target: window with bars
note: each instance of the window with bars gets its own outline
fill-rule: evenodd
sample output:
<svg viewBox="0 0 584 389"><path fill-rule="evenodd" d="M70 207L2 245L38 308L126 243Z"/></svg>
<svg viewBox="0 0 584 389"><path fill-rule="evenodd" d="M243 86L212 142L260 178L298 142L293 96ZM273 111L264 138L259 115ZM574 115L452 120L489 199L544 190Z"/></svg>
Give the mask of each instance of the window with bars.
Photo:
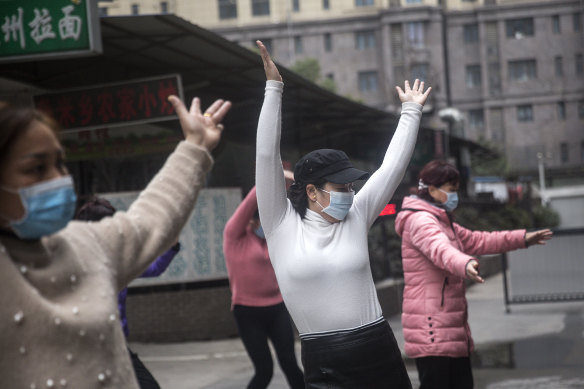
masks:
<svg viewBox="0 0 584 389"><path fill-rule="evenodd" d="M472 129L476 130L480 130L484 129L484 113L483 109L472 109L474 110L469 110L468 114L469 126Z"/></svg>
<svg viewBox="0 0 584 389"><path fill-rule="evenodd" d="M355 6L358 7L366 6L370 6L374 5L374 0L355 0Z"/></svg>
<svg viewBox="0 0 584 389"><path fill-rule="evenodd" d="M467 65L466 68L466 84L467 88L475 88L480 87L482 82L481 79L481 69L480 65Z"/></svg>
<svg viewBox="0 0 584 389"><path fill-rule="evenodd" d="M322 3L322 8L327 10L331 8L330 7L329 0L323 0Z"/></svg>
<svg viewBox="0 0 584 389"><path fill-rule="evenodd" d="M528 122L533 121L533 106L531 105L519 105L521 106L517 106L517 120L521 122Z"/></svg>
<svg viewBox="0 0 584 389"><path fill-rule="evenodd" d="M410 69L411 76L411 80L419 79L421 81L427 81L429 66L427 63L417 63L411 65L411 71Z"/></svg>
<svg viewBox="0 0 584 389"><path fill-rule="evenodd" d="M131 7L131 14L134 15L138 15L139 13L139 4L132 4Z"/></svg>
<svg viewBox="0 0 584 389"><path fill-rule="evenodd" d="M561 32L560 16L558 15L552 15L552 32L555 34L560 34Z"/></svg>
<svg viewBox="0 0 584 389"><path fill-rule="evenodd" d="M505 21L506 29L506 34L507 38L512 38L519 39L523 37L530 36L534 36L534 27L533 18L521 18L519 19L510 19Z"/></svg>
<svg viewBox="0 0 584 389"><path fill-rule="evenodd" d="M581 31L581 14L582 13L578 12L574 14L573 15L573 29L576 33L577 32Z"/></svg>
<svg viewBox="0 0 584 389"><path fill-rule="evenodd" d="M363 31L359 31L355 32L355 48L361 50L371 48L376 48L376 38L374 30L365 30Z"/></svg>
<svg viewBox="0 0 584 389"><path fill-rule="evenodd" d="M535 59L529 59L525 60L508 61L509 80L517 82L523 82L536 79L537 77L536 67L536 63Z"/></svg>
<svg viewBox="0 0 584 389"><path fill-rule="evenodd" d="M324 36L324 48L326 52L330 52L333 50L333 46L332 37L330 33L325 33Z"/></svg>
<svg viewBox="0 0 584 389"><path fill-rule="evenodd" d="M472 24L467 24L463 26L463 37L464 43L468 44L477 43L479 40L479 31L477 22Z"/></svg>
<svg viewBox="0 0 584 389"><path fill-rule="evenodd" d="M303 53L303 41L301 36L295 36L294 39L294 49L296 54L300 54Z"/></svg>
<svg viewBox="0 0 584 389"><path fill-rule="evenodd" d="M558 102L556 105L557 118L562 121L566 119L566 109L565 104L562 100L562 102Z"/></svg>
<svg viewBox="0 0 584 389"><path fill-rule="evenodd" d="M300 0L292 0L292 8L294 12L299 12L300 10Z"/></svg>
<svg viewBox="0 0 584 389"><path fill-rule="evenodd" d="M408 41L410 46L419 48L424 47L424 22L407 22L406 25L406 33Z"/></svg>
<svg viewBox="0 0 584 389"><path fill-rule="evenodd" d="M236 0L218 0L219 16L220 19L230 19L237 18L237 7Z"/></svg>
<svg viewBox="0 0 584 389"><path fill-rule="evenodd" d="M563 58L560 56L556 56L554 59L555 76L559 78L562 77L563 77Z"/></svg>
<svg viewBox="0 0 584 389"><path fill-rule="evenodd" d="M569 161L569 149L568 144L567 142L563 142L561 143L560 144L560 159L561 163L568 163Z"/></svg>
<svg viewBox="0 0 584 389"><path fill-rule="evenodd" d="M358 77L359 89L360 92L373 92L377 91L378 87L378 76L377 71L363 71L358 73Z"/></svg>
<svg viewBox="0 0 584 389"><path fill-rule="evenodd" d="M160 3L160 12L163 14L167 14L169 11L168 7L168 3L167 1L163 1L161 2Z"/></svg>
<svg viewBox="0 0 584 389"><path fill-rule="evenodd" d="M252 15L255 16L262 16L269 15L270 13L270 1L268 0L251 0L252 10Z"/></svg>

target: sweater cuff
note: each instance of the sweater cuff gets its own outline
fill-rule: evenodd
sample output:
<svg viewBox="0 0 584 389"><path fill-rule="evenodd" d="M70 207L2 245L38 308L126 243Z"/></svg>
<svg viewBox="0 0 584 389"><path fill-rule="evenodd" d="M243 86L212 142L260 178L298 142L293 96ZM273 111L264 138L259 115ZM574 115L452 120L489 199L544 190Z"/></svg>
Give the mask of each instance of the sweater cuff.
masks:
<svg viewBox="0 0 584 389"><path fill-rule="evenodd" d="M414 110L418 112L422 112L423 106L417 103L413 102L406 102L402 103L402 112L409 110Z"/></svg>
<svg viewBox="0 0 584 389"><path fill-rule="evenodd" d="M266 91L270 89L275 90L273 89L277 90L282 91L284 86L284 83L280 81L272 80L267 80L266 83Z"/></svg>
<svg viewBox="0 0 584 389"><path fill-rule="evenodd" d="M212 157L207 149L201 146L199 146L191 142L186 141L182 140L178 145L175 151L177 154L181 154L200 161L202 169L205 173L209 172L214 162Z"/></svg>

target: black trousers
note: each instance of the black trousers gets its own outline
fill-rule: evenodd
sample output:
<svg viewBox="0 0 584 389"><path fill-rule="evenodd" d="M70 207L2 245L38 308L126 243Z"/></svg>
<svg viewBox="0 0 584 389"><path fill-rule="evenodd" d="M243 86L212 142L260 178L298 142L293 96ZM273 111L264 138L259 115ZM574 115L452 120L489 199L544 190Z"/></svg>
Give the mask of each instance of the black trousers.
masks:
<svg viewBox="0 0 584 389"><path fill-rule="evenodd" d="M254 367L255 372L247 387L249 389L266 389L273 376L273 362L271 353L268 343L268 338L274 347L279 364L287 379L289 386L293 389L304 389L304 379L303 374L298 365L294 349L294 336L288 312L283 302L276 305L264 307L256 307L235 305L233 311L240 336Z"/></svg>
<svg viewBox="0 0 584 389"><path fill-rule="evenodd" d="M133 367L140 389L160 389L159 384L139 358L138 355L128 348Z"/></svg>
<svg viewBox="0 0 584 389"><path fill-rule="evenodd" d="M384 320L371 326L351 331L304 339L302 341L302 361L304 366L306 389L412 389L411 384L398 346L388 322Z"/></svg>
<svg viewBox="0 0 584 389"><path fill-rule="evenodd" d="M415 359L421 385L420 389L473 389L473 380L471 364L469 357L462 357L458 358L434 356L430 356Z"/></svg>

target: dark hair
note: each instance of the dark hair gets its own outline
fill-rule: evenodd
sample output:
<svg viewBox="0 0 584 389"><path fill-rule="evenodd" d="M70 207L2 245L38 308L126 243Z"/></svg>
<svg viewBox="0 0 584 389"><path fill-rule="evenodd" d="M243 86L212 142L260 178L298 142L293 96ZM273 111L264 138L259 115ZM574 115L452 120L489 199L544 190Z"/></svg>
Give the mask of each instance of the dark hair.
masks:
<svg viewBox="0 0 584 389"><path fill-rule="evenodd" d="M4 102L0 101L0 160L7 155L10 148L14 143L29 127L34 120L36 120L46 125L58 136L59 127L54 120L42 112L36 109L28 107L16 107Z"/></svg>
<svg viewBox="0 0 584 389"><path fill-rule="evenodd" d="M80 207L75 216L75 220L90 221L98 221L106 217L111 216L116 212L116 210L109 201L103 198L94 197L88 201Z"/></svg>
<svg viewBox="0 0 584 389"><path fill-rule="evenodd" d="M305 217L307 206L308 208L308 198L306 192L306 186L309 184L313 184L318 188L322 188L327 181L323 179L320 179L313 182L305 182L305 183L296 181L291 184L288 190L288 197L290 200L292 205L297 213L300 215L301 219Z"/></svg>
<svg viewBox="0 0 584 389"><path fill-rule="evenodd" d="M439 187L445 184L450 183L454 185L458 184L461 176L455 166L443 160L433 160L424 166L419 175L419 179L426 185L432 185L436 187ZM436 202L429 193L428 188L418 188L418 197L430 202Z"/></svg>

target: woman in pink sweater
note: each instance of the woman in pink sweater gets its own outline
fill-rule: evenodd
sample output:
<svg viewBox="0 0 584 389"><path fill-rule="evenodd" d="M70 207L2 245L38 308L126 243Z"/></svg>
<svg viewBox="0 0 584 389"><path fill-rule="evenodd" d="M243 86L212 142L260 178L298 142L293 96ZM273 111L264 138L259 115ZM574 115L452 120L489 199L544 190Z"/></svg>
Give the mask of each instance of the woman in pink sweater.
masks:
<svg viewBox="0 0 584 389"><path fill-rule="evenodd" d="M472 231L452 222L451 213L458 204L459 174L455 167L443 161L436 160L427 164L420 173L418 195L405 198L401 210L396 219L396 231L402 238L402 255L405 283L402 319L406 355L415 359L421 383L420 389L469 389L473 387L470 354L473 349L473 343L468 322L468 310L465 295L465 277L480 283L484 282L479 273L478 255L499 253L526 247L532 244L543 244L553 235L549 229L532 232L521 230L490 232Z"/></svg>
<svg viewBox="0 0 584 389"><path fill-rule="evenodd" d="M268 341L270 339L276 351L279 363L291 388L296 389L304 389L304 376L298 365L294 351L294 337L288 313L284 304L270 260L267 245L257 212L257 201L255 186L244 199L226 225L224 232L224 254L227 267L232 295L232 308L241 338L254 366L255 372L247 387L249 389L266 389L273 375L273 363ZM291 180L291 172L285 172Z"/></svg>

